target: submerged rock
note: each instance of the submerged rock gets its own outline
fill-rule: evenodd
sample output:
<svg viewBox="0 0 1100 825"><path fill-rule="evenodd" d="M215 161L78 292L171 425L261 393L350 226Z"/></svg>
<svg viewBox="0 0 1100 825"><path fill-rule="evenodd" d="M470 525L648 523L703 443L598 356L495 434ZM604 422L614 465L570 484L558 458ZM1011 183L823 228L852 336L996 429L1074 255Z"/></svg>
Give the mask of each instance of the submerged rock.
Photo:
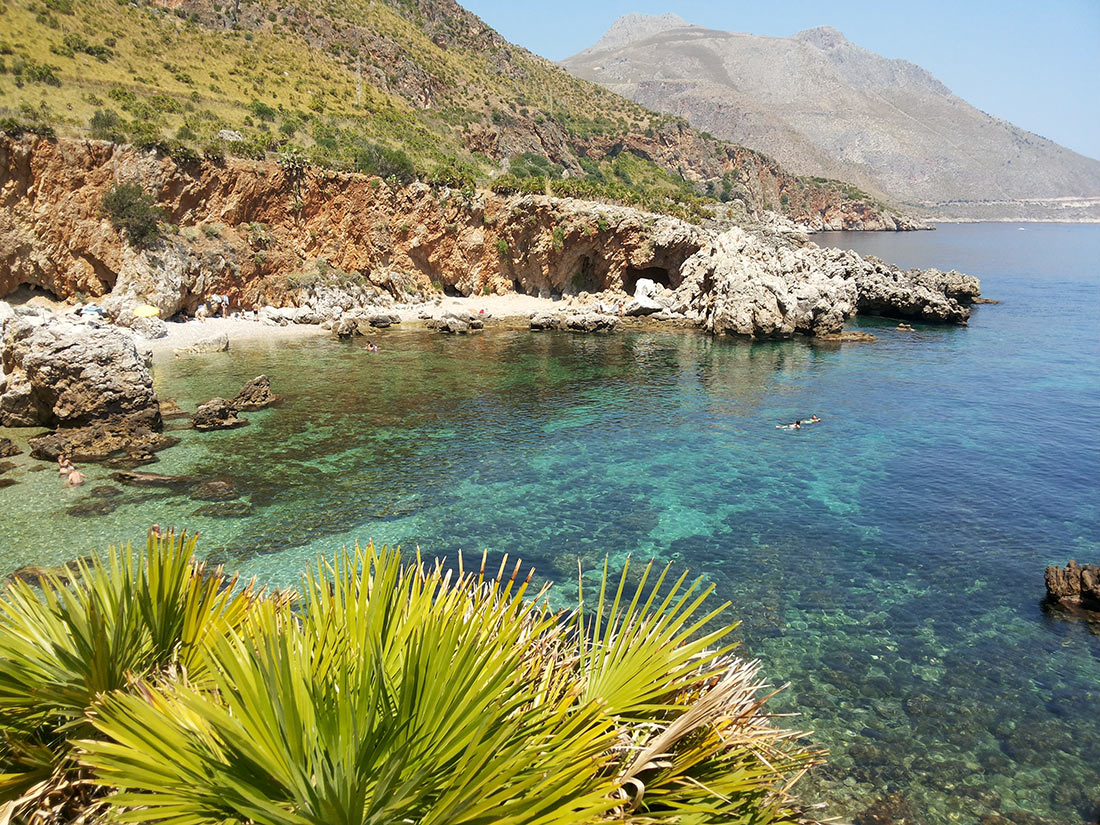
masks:
<svg viewBox="0 0 1100 825"><path fill-rule="evenodd" d="M1064 570L1052 565L1045 570L1046 597L1049 602L1069 607L1092 611L1100 611L1100 566L1088 564L1081 566L1071 560Z"/></svg>
<svg viewBox="0 0 1100 825"><path fill-rule="evenodd" d="M0 461L0 475L1 475L13 469L17 466L14 462L6 461Z"/></svg>
<svg viewBox="0 0 1100 825"><path fill-rule="evenodd" d="M14 479L10 478L0 478L0 490L20 483Z"/></svg>
<svg viewBox="0 0 1100 825"><path fill-rule="evenodd" d="M65 509L66 514L77 517L100 516L109 514L115 511L119 507L119 502L110 499L98 498L93 497L84 500Z"/></svg>
<svg viewBox="0 0 1100 825"><path fill-rule="evenodd" d="M277 401L277 396L271 391L269 378L265 375L260 375L246 383L231 403L236 410L258 410L266 407Z"/></svg>
<svg viewBox="0 0 1100 825"><path fill-rule="evenodd" d="M231 483L220 480L209 480L201 483L191 494L191 499L217 502L230 501L239 498L240 494Z"/></svg>
<svg viewBox="0 0 1100 825"><path fill-rule="evenodd" d="M10 438L0 438L0 457L6 458L18 455L22 453L22 451Z"/></svg>
<svg viewBox="0 0 1100 825"><path fill-rule="evenodd" d="M208 504L199 507L191 513L195 516L217 518L239 518L249 516L252 512L252 505L245 501L232 501Z"/></svg>
<svg viewBox="0 0 1100 825"><path fill-rule="evenodd" d="M111 474L111 478L125 485L144 487L162 487L175 488L195 486L197 479L187 476L175 476L136 471L124 471Z"/></svg>
<svg viewBox="0 0 1100 825"><path fill-rule="evenodd" d="M171 447L179 443L179 439L155 430L132 418L113 421L75 429L65 429L32 438L29 442L32 457L53 462L63 453L78 462L114 461L118 453L126 453L126 459L118 455L118 460L127 460L138 464L149 463L156 460L152 453Z"/></svg>
<svg viewBox="0 0 1100 825"><path fill-rule="evenodd" d="M214 398L199 406L191 417L192 425L195 429L203 431L222 429L229 429L243 426L249 423L247 419L239 418L234 403L222 398Z"/></svg>

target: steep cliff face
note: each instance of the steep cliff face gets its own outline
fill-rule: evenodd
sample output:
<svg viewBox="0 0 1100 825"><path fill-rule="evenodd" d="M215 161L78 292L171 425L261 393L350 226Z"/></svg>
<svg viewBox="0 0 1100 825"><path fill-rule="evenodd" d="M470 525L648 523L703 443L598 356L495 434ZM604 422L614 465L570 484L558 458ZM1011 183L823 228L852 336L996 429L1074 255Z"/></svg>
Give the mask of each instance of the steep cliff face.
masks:
<svg viewBox="0 0 1100 825"><path fill-rule="evenodd" d="M296 174L269 163L230 161L223 165L203 162L183 168L168 157L97 141L0 140L0 297L23 285L37 286L58 297L101 296L111 292L154 303L166 314L192 309L209 292L228 294L236 306L293 303L299 292L320 282L335 282L387 292L394 297L419 296L442 290L462 293L521 291L530 294L569 293L627 286L640 271L655 270L660 280L674 282L679 265L705 242L703 230L684 221L586 201L436 190L422 184L392 188L376 177L319 171ZM114 185L136 181L154 195L174 230L148 251L135 251L102 213L103 197Z"/></svg>

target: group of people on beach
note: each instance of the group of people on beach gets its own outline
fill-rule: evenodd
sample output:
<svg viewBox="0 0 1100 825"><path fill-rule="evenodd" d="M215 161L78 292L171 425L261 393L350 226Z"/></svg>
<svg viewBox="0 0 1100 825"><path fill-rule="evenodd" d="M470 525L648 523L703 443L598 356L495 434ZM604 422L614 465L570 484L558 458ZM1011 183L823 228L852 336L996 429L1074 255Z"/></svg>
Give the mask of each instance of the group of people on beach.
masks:
<svg viewBox="0 0 1100 825"><path fill-rule="evenodd" d="M80 472L65 454L58 455L58 466L59 476L64 477L64 486L69 487L74 487L83 485L86 479L84 475Z"/></svg>
<svg viewBox="0 0 1100 825"><path fill-rule="evenodd" d="M195 313L195 318L203 322L208 317L220 317L225 318L229 316L229 299L228 295L222 294L212 294L207 297L206 301L198 306Z"/></svg>
<svg viewBox="0 0 1100 825"><path fill-rule="evenodd" d="M775 425L777 429L790 429L795 430L800 429L807 425L819 423L823 420L814 414L808 419L800 419L788 424Z"/></svg>

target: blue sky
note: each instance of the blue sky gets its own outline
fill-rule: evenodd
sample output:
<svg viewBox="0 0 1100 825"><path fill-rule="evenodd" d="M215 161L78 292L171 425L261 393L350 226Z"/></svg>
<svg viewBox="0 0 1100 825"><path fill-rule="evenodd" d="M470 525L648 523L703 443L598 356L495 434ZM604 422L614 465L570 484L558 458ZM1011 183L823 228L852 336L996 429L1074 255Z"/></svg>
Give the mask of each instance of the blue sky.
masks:
<svg viewBox="0 0 1100 825"><path fill-rule="evenodd" d="M919 3L801 0L728 0L719 3L700 0L557 0L535 3L510 0L458 0L510 40L550 59L559 60L593 44L618 16L632 12L655 14L672 11L693 23L726 30L783 37L817 25L831 25L843 32L849 40L889 58L905 58L928 69L955 93L978 108L1091 157L1100 159L1100 0L925 0Z"/></svg>

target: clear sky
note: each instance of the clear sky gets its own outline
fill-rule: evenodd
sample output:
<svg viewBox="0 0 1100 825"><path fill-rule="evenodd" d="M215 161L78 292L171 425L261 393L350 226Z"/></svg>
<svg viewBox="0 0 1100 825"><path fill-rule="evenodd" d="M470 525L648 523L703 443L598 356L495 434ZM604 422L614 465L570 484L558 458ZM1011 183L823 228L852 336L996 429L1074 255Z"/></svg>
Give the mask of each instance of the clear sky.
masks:
<svg viewBox="0 0 1100 825"><path fill-rule="evenodd" d="M458 0L509 40L545 57L558 61L594 44L617 17L632 12L655 14L673 11L690 22L717 29L783 37L818 25L832 25L856 44L890 58L903 58L925 67L956 94L978 108L1096 159L1100 159L1100 0L928 0L906 3L859 0L726 0L720 3L697 0L560 0L541 2L508 0Z"/></svg>

